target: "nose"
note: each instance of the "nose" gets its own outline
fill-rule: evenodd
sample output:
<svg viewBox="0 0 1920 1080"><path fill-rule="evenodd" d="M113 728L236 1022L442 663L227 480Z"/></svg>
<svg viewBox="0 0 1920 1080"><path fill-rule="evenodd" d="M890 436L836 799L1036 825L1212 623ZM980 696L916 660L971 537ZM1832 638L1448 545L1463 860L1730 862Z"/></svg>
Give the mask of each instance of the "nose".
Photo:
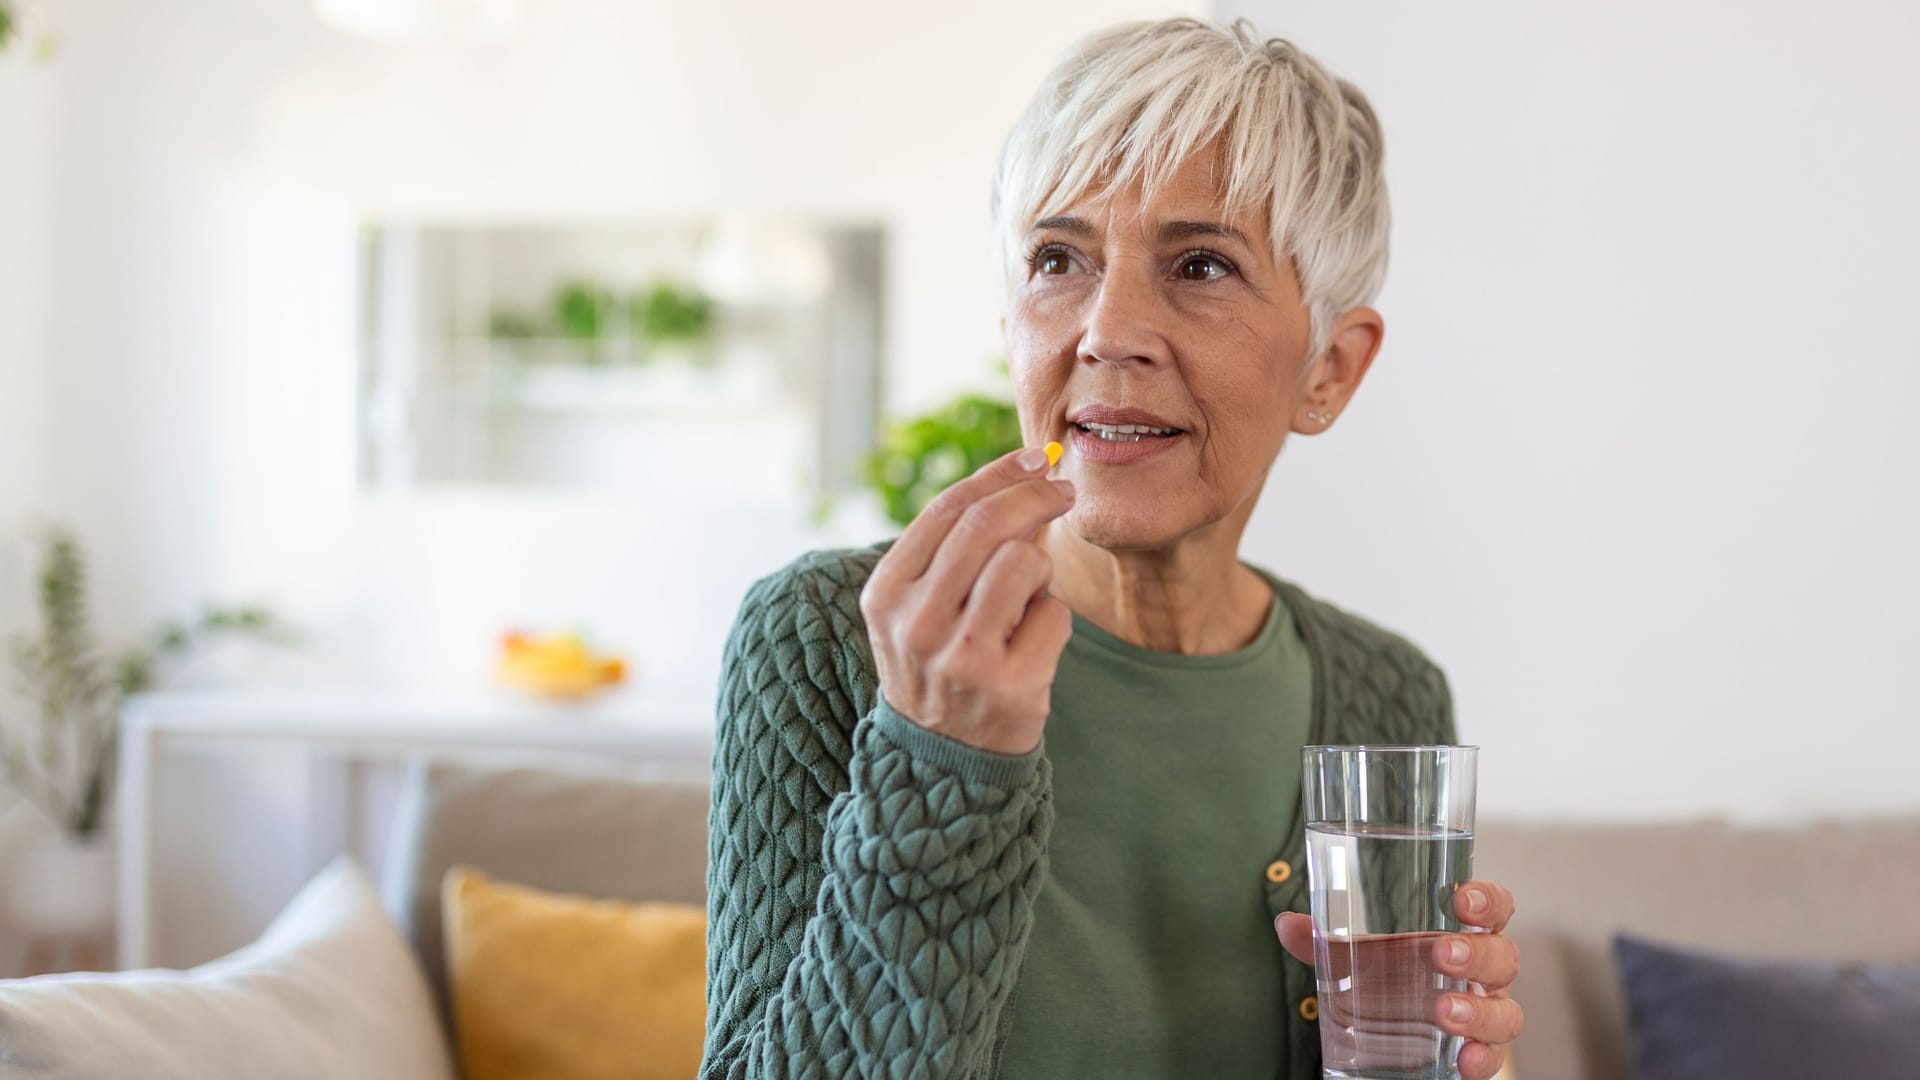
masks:
<svg viewBox="0 0 1920 1080"><path fill-rule="evenodd" d="M1130 273L1116 266L1106 272L1088 310L1078 351L1081 362L1106 363L1121 368L1151 368L1171 364L1171 351L1164 331L1167 314L1163 296L1143 274Z"/></svg>

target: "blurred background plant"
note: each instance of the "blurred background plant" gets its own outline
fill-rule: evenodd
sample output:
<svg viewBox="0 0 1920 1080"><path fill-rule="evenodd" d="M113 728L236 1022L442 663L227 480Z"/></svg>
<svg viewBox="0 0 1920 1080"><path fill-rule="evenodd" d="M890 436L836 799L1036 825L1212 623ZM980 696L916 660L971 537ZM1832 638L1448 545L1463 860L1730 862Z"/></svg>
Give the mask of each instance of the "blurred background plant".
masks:
<svg viewBox="0 0 1920 1080"><path fill-rule="evenodd" d="M37 13L33 7L14 0L0 0L0 54L5 54L12 46L19 45L24 46L35 60L45 60L53 55L57 47L56 39L38 24Z"/></svg>
<svg viewBox="0 0 1920 1080"><path fill-rule="evenodd" d="M264 608L207 606L194 622L161 622L143 643L109 652L94 642L89 624L86 563L80 542L71 529L51 525L40 540L41 560L36 584L41 632L10 634L5 643L14 686L30 702L31 716L19 721L0 714L0 780L42 810L63 831L83 841L101 827L117 747L119 710L127 696L152 688L164 665L218 636L245 636L284 646L297 642L297 634Z"/></svg>
<svg viewBox="0 0 1920 1080"><path fill-rule="evenodd" d="M1011 402L981 394L966 394L925 415L888 425L876 450L868 457L866 475L870 487L880 495L887 518L904 527L943 489L992 460L1019 447L1022 439L1015 407Z"/></svg>
<svg viewBox="0 0 1920 1080"><path fill-rule="evenodd" d="M611 290L589 281L571 281L562 284L555 292L551 302L551 316L558 335L588 346L587 363L599 362L600 354L597 345L605 336L607 325L615 313L615 300Z"/></svg>
<svg viewBox="0 0 1920 1080"><path fill-rule="evenodd" d="M684 289L668 281L661 281L643 293L635 294L630 303L630 315L634 331L640 338L653 343L691 343L705 341L712 333L712 303L708 298L690 289Z"/></svg>
<svg viewBox="0 0 1920 1080"><path fill-rule="evenodd" d="M510 309L495 310L488 318L487 334L496 344L509 348L515 357L525 360L542 355L567 357L593 365L626 354L625 346L637 341L653 346L701 345L712 337L714 320L713 300L695 289L663 280L622 300L610 287L584 278L562 282L553 292L543 316ZM559 353L539 353L531 348L544 337L565 342L571 347ZM646 349L631 353L638 359L647 359Z"/></svg>
<svg viewBox="0 0 1920 1080"><path fill-rule="evenodd" d="M490 337L505 341L524 341L536 338L540 335L541 329L540 323L533 317L523 313L503 310L494 313L489 317L488 332Z"/></svg>

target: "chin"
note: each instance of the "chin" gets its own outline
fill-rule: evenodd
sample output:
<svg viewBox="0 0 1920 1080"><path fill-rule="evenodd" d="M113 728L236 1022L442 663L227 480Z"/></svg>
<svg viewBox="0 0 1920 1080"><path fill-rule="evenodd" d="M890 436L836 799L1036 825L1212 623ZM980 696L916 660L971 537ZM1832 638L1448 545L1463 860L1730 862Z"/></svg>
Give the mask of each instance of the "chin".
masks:
<svg viewBox="0 0 1920 1080"><path fill-rule="evenodd" d="M1113 505L1117 500L1096 497L1085 498L1061 519L1072 533L1087 543L1110 551L1162 549L1169 546L1191 530L1173 525L1164 513L1142 507L1130 500L1128 505Z"/></svg>

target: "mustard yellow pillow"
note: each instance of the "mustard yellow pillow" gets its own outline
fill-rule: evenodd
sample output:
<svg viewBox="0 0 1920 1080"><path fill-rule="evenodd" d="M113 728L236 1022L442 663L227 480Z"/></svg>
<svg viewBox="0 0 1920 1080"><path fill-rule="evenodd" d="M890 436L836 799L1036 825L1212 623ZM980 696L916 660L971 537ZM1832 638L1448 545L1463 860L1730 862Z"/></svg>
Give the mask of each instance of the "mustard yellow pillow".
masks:
<svg viewBox="0 0 1920 1080"><path fill-rule="evenodd" d="M457 866L447 872L442 895L449 983L461 1066L466 1080L650 1080L656 1078L688 1079L699 1071L704 1026L705 912L691 905L593 900L496 881L470 868Z"/></svg>

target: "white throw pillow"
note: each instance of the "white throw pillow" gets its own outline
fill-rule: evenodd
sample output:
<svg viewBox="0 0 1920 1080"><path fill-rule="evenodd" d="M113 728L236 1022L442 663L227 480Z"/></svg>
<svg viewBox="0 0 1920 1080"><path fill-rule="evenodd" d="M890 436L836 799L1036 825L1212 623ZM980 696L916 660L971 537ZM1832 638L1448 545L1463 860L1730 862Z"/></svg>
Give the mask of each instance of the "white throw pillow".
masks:
<svg viewBox="0 0 1920 1080"><path fill-rule="evenodd" d="M226 957L187 971L149 970L108 974L53 975L0 983L0 1080L59 1077L63 1080L289 1080L355 1078L450 1080L456 1075L422 973L358 866L344 855L307 883L256 942Z"/></svg>

